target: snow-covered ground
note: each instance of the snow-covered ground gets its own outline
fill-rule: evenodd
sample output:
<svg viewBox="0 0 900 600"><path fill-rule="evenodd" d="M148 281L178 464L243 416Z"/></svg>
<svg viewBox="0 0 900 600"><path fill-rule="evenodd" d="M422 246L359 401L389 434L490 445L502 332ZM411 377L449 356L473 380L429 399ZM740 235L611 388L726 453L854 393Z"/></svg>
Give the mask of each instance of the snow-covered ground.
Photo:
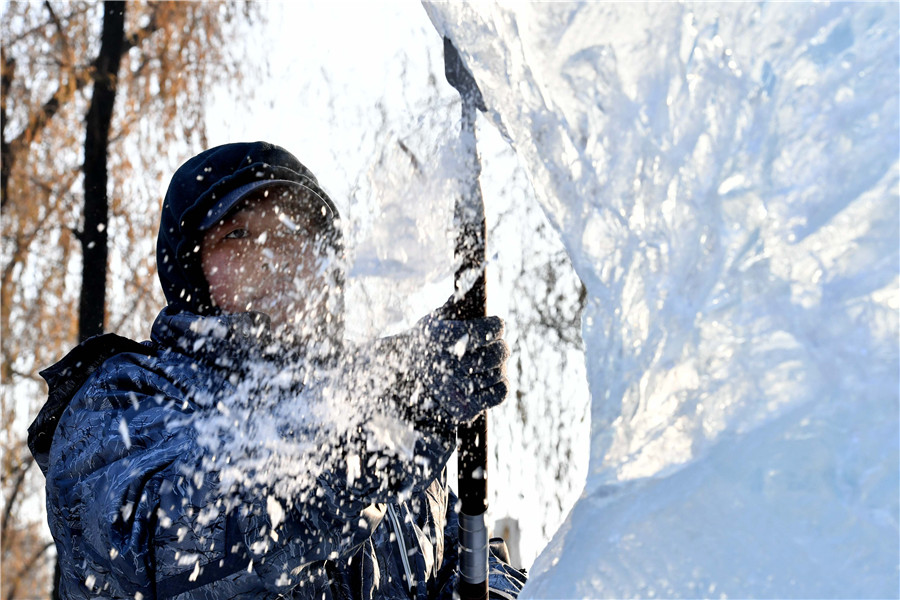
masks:
<svg viewBox="0 0 900 600"><path fill-rule="evenodd" d="M534 3L506 5L448 3L425 5L437 30L453 39L482 89L493 120L504 128L589 293L583 324L592 406L591 460L585 491L559 532L535 563L526 597L897 597L899 588L900 464L898 320L900 285L898 162L898 8L896 4L662 4Z"/></svg>

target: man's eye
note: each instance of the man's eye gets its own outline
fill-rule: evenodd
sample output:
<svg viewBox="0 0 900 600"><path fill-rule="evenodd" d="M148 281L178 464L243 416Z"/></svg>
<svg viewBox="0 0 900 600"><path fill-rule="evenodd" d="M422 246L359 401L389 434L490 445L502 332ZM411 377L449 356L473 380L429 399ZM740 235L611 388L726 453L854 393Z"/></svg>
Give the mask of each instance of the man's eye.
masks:
<svg viewBox="0 0 900 600"><path fill-rule="evenodd" d="M249 236L249 231L243 228L238 228L231 231L225 235L223 239L241 239Z"/></svg>

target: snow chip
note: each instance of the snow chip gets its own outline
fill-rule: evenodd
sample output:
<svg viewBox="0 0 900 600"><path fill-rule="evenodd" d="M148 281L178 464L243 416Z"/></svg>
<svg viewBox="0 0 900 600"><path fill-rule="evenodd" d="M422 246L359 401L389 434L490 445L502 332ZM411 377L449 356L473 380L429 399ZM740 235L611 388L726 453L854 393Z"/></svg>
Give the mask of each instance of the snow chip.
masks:
<svg viewBox="0 0 900 600"><path fill-rule="evenodd" d="M131 445L130 435L128 429L127 422L123 416L120 420L118 430L119 428L119 433L126 447L126 449L130 449Z"/></svg>
<svg viewBox="0 0 900 600"><path fill-rule="evenodd" d="M272 525L273 531L284 519L284 510L281 504L275 497L271 495L267 497L267 509Z"/></svg>
<svg viewBox="0 0 900 600"><path fill-rule="evenodd" d="M466 351L469 338L469 334L464 334L455 344L453 350L455 354L458 358L462 358Z"/></svg>

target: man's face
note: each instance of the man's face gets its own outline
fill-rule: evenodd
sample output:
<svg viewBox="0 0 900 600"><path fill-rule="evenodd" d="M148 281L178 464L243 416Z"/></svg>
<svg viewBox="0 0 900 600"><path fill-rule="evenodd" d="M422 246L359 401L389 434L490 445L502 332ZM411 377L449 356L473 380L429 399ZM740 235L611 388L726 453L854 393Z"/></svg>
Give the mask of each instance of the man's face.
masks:
<svg viewBox="0 0 900 600"><path fill-rule="evenodd" d="M335 282L329 280L324 267L326 244L322 241L330 226L320 200L280 188L260 192L246 200L206 233L201 242L202 268L208 283L212 300L225 313L256 311L268 314L275 330L288 326L303 337L310 337L331 319L326 305L329 289Z"/></svg>

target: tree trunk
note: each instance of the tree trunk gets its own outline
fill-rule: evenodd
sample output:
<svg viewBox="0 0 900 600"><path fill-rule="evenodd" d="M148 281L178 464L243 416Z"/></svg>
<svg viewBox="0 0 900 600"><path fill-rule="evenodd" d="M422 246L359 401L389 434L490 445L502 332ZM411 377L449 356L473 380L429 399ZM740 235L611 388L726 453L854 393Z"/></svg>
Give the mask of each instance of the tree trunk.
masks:
<svg viewBox="0 0 900 600"><path fill-rule="evenodd" d="M108 184L107 157L110 127L116 94L117 78L124 47L125 1L105 1L100 50L94 65L94 81L93 92L86 120L86 133L84 149L84 222L80 237L82 249L82 281L79 306L79 342L102 333L104 328L106 300L106 277L108 258ZM58 556L55 567L52 598L59 598L60 569Z"/></svg>
<svg viewBox="0 0 900 600"><path fill-rule="evenodd" d="M103 332L105 316L106 296L106 276L108 257L108 237L107 156L110 125L112 117L116 92L117 75L123 51L125 14L125 3L120 1L105 1L100 51L94 66L94 85L92 97L86 120L86 133L84 151L84 222L80 240L83 252L82 281L79 310L79 342Z"/></svg>
<svg viewBox="0 0 900 600"><path fill-rule="evenodd" d="M5 206L8 193L8 182L11 165L11 154L6 132L7 120L7 101L16 61L7 58L5 50L0 48L0 94L0 207Z"/></svg>

